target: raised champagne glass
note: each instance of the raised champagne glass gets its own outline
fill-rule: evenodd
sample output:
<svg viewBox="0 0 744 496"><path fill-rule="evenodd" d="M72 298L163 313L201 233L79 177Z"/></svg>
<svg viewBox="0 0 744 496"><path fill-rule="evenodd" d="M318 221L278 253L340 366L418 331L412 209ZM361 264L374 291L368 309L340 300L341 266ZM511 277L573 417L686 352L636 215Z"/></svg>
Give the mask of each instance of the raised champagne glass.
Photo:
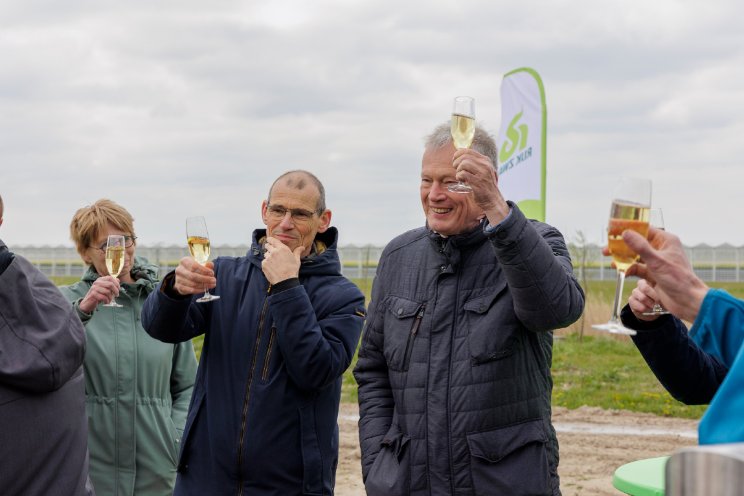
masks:
<svg viewBox="0 0 744 496"><path fill-rule="evenodd" d="M470 148L475 134L475 107L474 98L467 96L459 96L454 99L453 108L451 119L451 134L454 145L456 149ZM473 188L461 181L448 185L448 190L452 192L463 193L471 193Z"/></svg>
<svg viewBox="0 0 744 496"><path fill-rule="evenodd" d="M658 229L664 230L665 228L662 210L661 208L651 208L649 214L649 225ZM650 316L658 316L663 315L671 313L666 310L661 306L659 302L656 302L653 307L651 311L643 313L643 315Z"/></svg>
<svg viewBox="0 0 744 496"><path fill-rule="evenodd" d="M622 325L619 315L620 307L626 270L637 260L638 255L627 246L622 237L622 233L627 230L633 230L646 237L648 233L649 219L649 212L651 201L651 180L636 178L621 178L617 186L612 201L608 229L608 249L617 269L617 279L611 318L607 323L592 326L593 328L617 334L635 335L636 331L627 328Z"/></svg>
<svg viewBox="0 0 744 496"><path fill-rule="evenodd" d="M196 216L186 218L186 224L187 242L190 254L200 265L205 265L210 256L210 241L205 219L201 216ZM211 294L205 286L205 291L204 295L196 300L199 303L212 301L220 298L220 296Z"/></svg>
<svg viewBox="0 0 744 496"><path fill-rule="evenodd" d="M108 235L105 256L105 262L109 275L115 278L119 276L124 265L125 259L125 237L122 235ZM123 307L123 305L117 303L114 297L111 302L102 305L108 307Z"/></svg>

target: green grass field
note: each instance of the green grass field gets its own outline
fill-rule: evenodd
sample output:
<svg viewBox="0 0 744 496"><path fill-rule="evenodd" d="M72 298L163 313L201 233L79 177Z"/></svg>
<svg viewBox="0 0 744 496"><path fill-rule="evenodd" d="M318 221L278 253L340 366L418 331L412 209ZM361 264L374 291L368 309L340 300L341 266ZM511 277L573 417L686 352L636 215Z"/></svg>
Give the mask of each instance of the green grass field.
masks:
<svg viewBox="0 0 744 496"><path fill-rule="evenodd" d="M553 405L575 408L585 405L611 409L621 409L674 417L699 418L705 410L705 406L686 406L673 399L660 385L648 368L629 338L591 331L591 324L608 320L614 291L614 281L593 281L588 286L584 323L584 333L581 337L578 322L566 329L556 331L552 371L554 380ZM351 371L356 361L356 356L351 367L344 373L342 401L353 402L357 401L357 387ZM744 298L744 283L715 283L715 287L723 288L739 298ZM354 280L369 300L372 280ZM52 278L58 285L74 283L76 278ZM624 302L635 285L635 280L626 281ZM202 336L193 340L197 356L201 354Z"/></svg>

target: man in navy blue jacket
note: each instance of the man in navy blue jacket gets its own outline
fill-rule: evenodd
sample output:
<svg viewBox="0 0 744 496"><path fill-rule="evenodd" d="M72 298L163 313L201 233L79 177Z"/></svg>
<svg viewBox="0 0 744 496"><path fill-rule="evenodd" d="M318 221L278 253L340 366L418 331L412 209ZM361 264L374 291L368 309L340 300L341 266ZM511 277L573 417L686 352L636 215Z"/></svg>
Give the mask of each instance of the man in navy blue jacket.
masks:
<svg viewBox="0 0 744 496"><path fill-rule="evenodd" d="M365 313L363 293L340 273L336 228L330 227L331 211L326 208L323 184L308 171L290 171L276 179L260 209L266 229L255 230L251 248L245 257L221 257L203 267L187 256L148 298L142 312L143 326L153 337L168 342L180 342L204 333L204 344L182 443L174 495L332 495L338 458L338 436L337 419L343 373L350 364L358 342ZM221 299L203 304L195 301L209 287Z"/></svg>

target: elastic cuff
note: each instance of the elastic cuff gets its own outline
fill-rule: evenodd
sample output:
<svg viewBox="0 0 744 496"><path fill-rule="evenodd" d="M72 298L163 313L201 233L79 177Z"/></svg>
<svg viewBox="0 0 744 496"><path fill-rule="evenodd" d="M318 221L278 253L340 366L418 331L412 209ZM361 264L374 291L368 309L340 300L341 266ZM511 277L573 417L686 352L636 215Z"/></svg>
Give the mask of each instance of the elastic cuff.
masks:
<svg viewBox="0 0 744 496"><path fill-rule="evenodd" d="M300 285L299 278L295 277L293 278L287 279L280 282L271 286L269 292L270 295L274 294L296 287Z"/></svg>
<svg viewBox="0 0 744 496"><path fill-rule="evenodd" d="M170 271L163 279L161 285L161 292L170 298L177 300L183 300L187 299L191 297L191 295L182 295L176 291L174 287L175 281L175 271Z"/></svg>

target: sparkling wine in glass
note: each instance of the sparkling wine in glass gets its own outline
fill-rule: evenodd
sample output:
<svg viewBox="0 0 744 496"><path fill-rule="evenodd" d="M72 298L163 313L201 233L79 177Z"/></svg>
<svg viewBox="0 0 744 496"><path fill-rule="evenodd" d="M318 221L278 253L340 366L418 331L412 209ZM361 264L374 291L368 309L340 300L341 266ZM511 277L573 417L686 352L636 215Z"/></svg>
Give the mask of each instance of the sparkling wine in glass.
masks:
<svg viewBox="0 0 744 496"><path fill-rule="evenodd" d="M665 229L664 224L663 214L661 208L651 208L649 214L649 225L658 229L663 230ZM659 304L661 303L656 302L653 307L651 311L642 313L643 315L650 316L658 316L663 315L671 313L665 309Z"/></svg>
<svg viewBox="0 0 744 496"><path fill-rule="evenodd" d="M475 132L475 109L474 98L467 96L459 96L454 99L453 109L451 119L451 134L454 145L457 149L468 148L471 146ZM472 188L464 182L460 181L448 186L449 191L460 193L472 193Z"/></svg>
<svg viewBox="0 0 744 496"><path fill-rule="evenodd" d="M646 237L648 233L649 219L649 212L651 201L651 180L636 178L622 178L618 184L612 201L608 229L608 248L617 269L617 277L616 288L611 317L607 323L592 326L593 328L617 334L635 335L636 332L623 326L619 317L620 305L625 277L625 271L637 260L638 255L627 246L622 237L622 233L626 230L633 230Z"/></svg>
<svg viewBox="0 0 744 496"><path fill-rule="evenodd" d="M201 216L187 218L186 223L187 243L191 255L200 265L205 265L209 258L210 254L210 242L205 219ZM216 300L221 296L210 294L206 287L205 292L203 296L195 300L201 303Z"/></svg>
<svg viewBox="0 0 744 496"><path fill-rule="evenodd" d="M125 259L125 237L122 235L108 235L105 256L105 262L109 275L115 278L119 276L124 265ZM111 302L103 305L109 307L123 307L113 298Z"/></svg>

